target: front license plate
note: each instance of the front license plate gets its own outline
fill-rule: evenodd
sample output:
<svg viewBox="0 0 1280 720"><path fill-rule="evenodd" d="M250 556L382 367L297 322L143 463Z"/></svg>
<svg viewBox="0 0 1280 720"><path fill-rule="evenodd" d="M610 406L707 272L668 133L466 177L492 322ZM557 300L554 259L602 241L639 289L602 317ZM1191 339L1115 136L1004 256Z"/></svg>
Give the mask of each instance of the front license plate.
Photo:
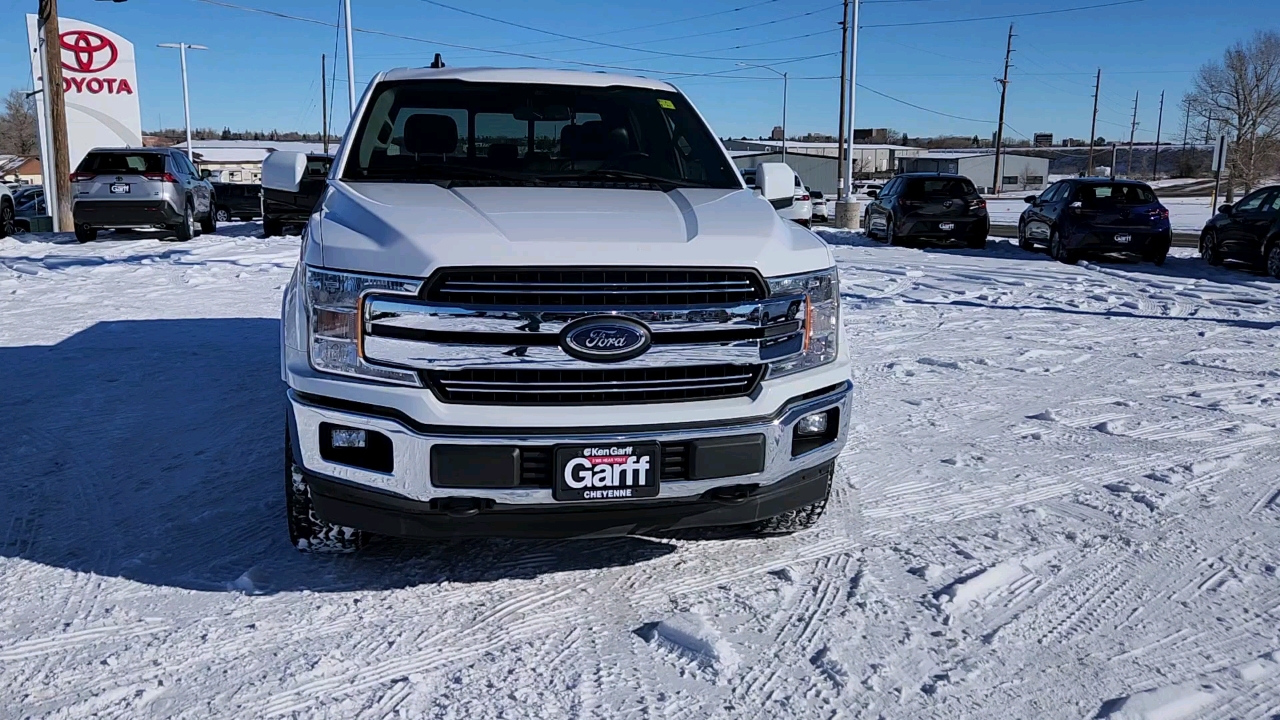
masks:
<svg viewBox="0 0 1280 720"><path fill-rule="evenodd" d="M110 193L115 194L127 194L131 193L131 186L126 183L117 183L110 186Z"/></svg>
<svg viewBox="0 0 1280 720"><path fill-rule="evenodd" d="M951 222L944 222L939 224L939 229L945 231L950 231L954 229L955 225Z"/></svg>
<svg viewBox="0 0 1280 720"><path fill-rule="evenodd" d="M622 500L657 497L659 490L659 447L655 444L628 444L621 445L566 446L556 448L553 496L556 501L589 501Z"/></svg>
<svg viewBox="0 0 1280 720"><path fill-rule="evenodd" d="M1132 239L1131 235L1127 234L1117 234L1115 237L1115 241L1118 243L1125 244L1130 243Z"/></svg>

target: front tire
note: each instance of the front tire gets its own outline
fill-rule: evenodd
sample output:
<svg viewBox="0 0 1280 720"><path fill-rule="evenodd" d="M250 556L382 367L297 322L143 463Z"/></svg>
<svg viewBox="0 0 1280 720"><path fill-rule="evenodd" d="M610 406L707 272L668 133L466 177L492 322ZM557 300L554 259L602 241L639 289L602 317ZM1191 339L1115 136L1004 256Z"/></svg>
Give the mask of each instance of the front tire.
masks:
<svg viewBox="0 0 1280 720"><path fill-rule="evenodd" d="M823 498L816 502L788 511L777 516L759 521L750 526L753 533L761 535L787 535L810 529L817 525L825 511L830 497L831 479L834 474L834 460L824 467L827 478L826 491Z"/></svg>
<svg viewBox="0 0 1280 720"><path fill-rule="evenodd" d="M98 234L98 230L88 225L83 224L75 226L75 236L78 242L82 243L87 243L95 240Z"/></svg>
<svg viewBox="0 0 1280 720"><path fill-rule="evenodd" d="M885 237L886 244L893 246L905 246L905 239L897 235L895 222L891 216L886 216Z"/></svg>
<svg viewBox="0 0 1280 720"><path fill-rule="evenodd" d="M1033 242L1027 237L1025 225L1020 224L1018 228L1018 245L1023 251L1034 252L1035 246Z"/></svg>
<svg viewBox="0 0 1280 720"><path fill-rule="evenodd" d="M290 541L297 550L305 553L328 554L348 554L358 551L367 542L367 534L358 530L325 522L316 515L307 483L300 467L294 463L290 439L286 430L285 445L285 476L286 512Z"/></svg>
<svg viewBox="0 0 1280 720"><path fill-rule="evenodd" d="M200 229L202 233L212 234L216 232L218 220L215 215L215 211L211 208L204 218L200 222Z"/></svg>
<svg viewBox="0 0 1280 720"><path fill-rule="evenodd" d="M1221 250L1218 246L1218 242L1216 232L1209 230L1204 235L1201 242L1201 256L1210 266L1221 266L1224 261Z"/></svg>

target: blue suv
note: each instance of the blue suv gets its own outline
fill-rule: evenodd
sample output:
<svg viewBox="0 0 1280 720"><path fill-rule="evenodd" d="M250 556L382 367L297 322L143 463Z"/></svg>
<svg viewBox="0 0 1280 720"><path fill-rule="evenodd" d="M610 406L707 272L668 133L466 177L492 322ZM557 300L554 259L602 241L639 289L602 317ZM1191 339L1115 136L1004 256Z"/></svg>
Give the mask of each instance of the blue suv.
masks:
<svg viewBox="0 0 1280 720"><path fill-rule="evenodd" d="M1158 200L1154 191L1146 184L1138 181L1101 178L1072 178L1055 183L1040 195L1024 198L1028 205L1019 219L1018 234L1020 248L1031 250L1037 245L1046 245L1052 258L1074 265L1085 253L1122 253L1139 255L1145 260L1162 266L1172 243L1169 211Z"/></svg>

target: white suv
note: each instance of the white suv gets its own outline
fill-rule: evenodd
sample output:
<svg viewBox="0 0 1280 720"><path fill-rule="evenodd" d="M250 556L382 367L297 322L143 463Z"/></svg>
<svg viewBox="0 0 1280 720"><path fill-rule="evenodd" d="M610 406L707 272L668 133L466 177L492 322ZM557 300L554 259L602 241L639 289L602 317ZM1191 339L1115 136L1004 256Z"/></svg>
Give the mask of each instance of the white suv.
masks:
<svg viewBox="0 0 1280 720"><path fill-rule="evenodd" d="M810 231L779 218L769 203L792 199L794 174L783 164L758 168L759 197L744 185L726 152L686 97L666 82L565 70L399 69L375 76L337 153L321 200L306 225L298 268L283 298L282 375L288 386L285 486L291 540L302 551L350 551L371 533L426 538L479 536L594 537L703 526L739 525L764 533L793 532L815 524L827 502L835 459L845 442L851 391L849 359L839 337L839 283L830 249ZM263 185L292 192L304 175L306 156L278 151L264 163Z"/></svg>

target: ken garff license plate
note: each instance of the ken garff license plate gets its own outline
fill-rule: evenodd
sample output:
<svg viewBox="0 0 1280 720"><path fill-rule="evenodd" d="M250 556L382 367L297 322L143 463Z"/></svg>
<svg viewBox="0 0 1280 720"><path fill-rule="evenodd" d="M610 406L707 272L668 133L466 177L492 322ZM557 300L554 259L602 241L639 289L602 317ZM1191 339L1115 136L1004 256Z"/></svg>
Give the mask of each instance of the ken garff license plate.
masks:
<svg viewBox="0 0 1280 720"><path fill-rule="evenodd" d="M955 225L951 222L943 222L939 224L939 229L945 231L949 231L954 229Z"/></svg>
<svg viewBox="0 0 1280 720"><path fill-rule="evenodd" d="M110 186L110 193L115 194L129 194L131 191L131 186L126 183L115 183Z"/></svg>
<svg viewBox="0 0 1280 720"><path fill-rule="evenodd" d="M553 498L559 501L620 500L657 497L659 492L659 450L657 444L629 444L623 445L563 446L555 449L555 473L553 485Z"/></svg>
<svg viewBox="0 0 1280 720"><path fill-rule="evenodd" d="M1132 240L1131 235L1127 234L1116 234L1115 237L1115 241L1118 243L1127 244Z"/></svg>

